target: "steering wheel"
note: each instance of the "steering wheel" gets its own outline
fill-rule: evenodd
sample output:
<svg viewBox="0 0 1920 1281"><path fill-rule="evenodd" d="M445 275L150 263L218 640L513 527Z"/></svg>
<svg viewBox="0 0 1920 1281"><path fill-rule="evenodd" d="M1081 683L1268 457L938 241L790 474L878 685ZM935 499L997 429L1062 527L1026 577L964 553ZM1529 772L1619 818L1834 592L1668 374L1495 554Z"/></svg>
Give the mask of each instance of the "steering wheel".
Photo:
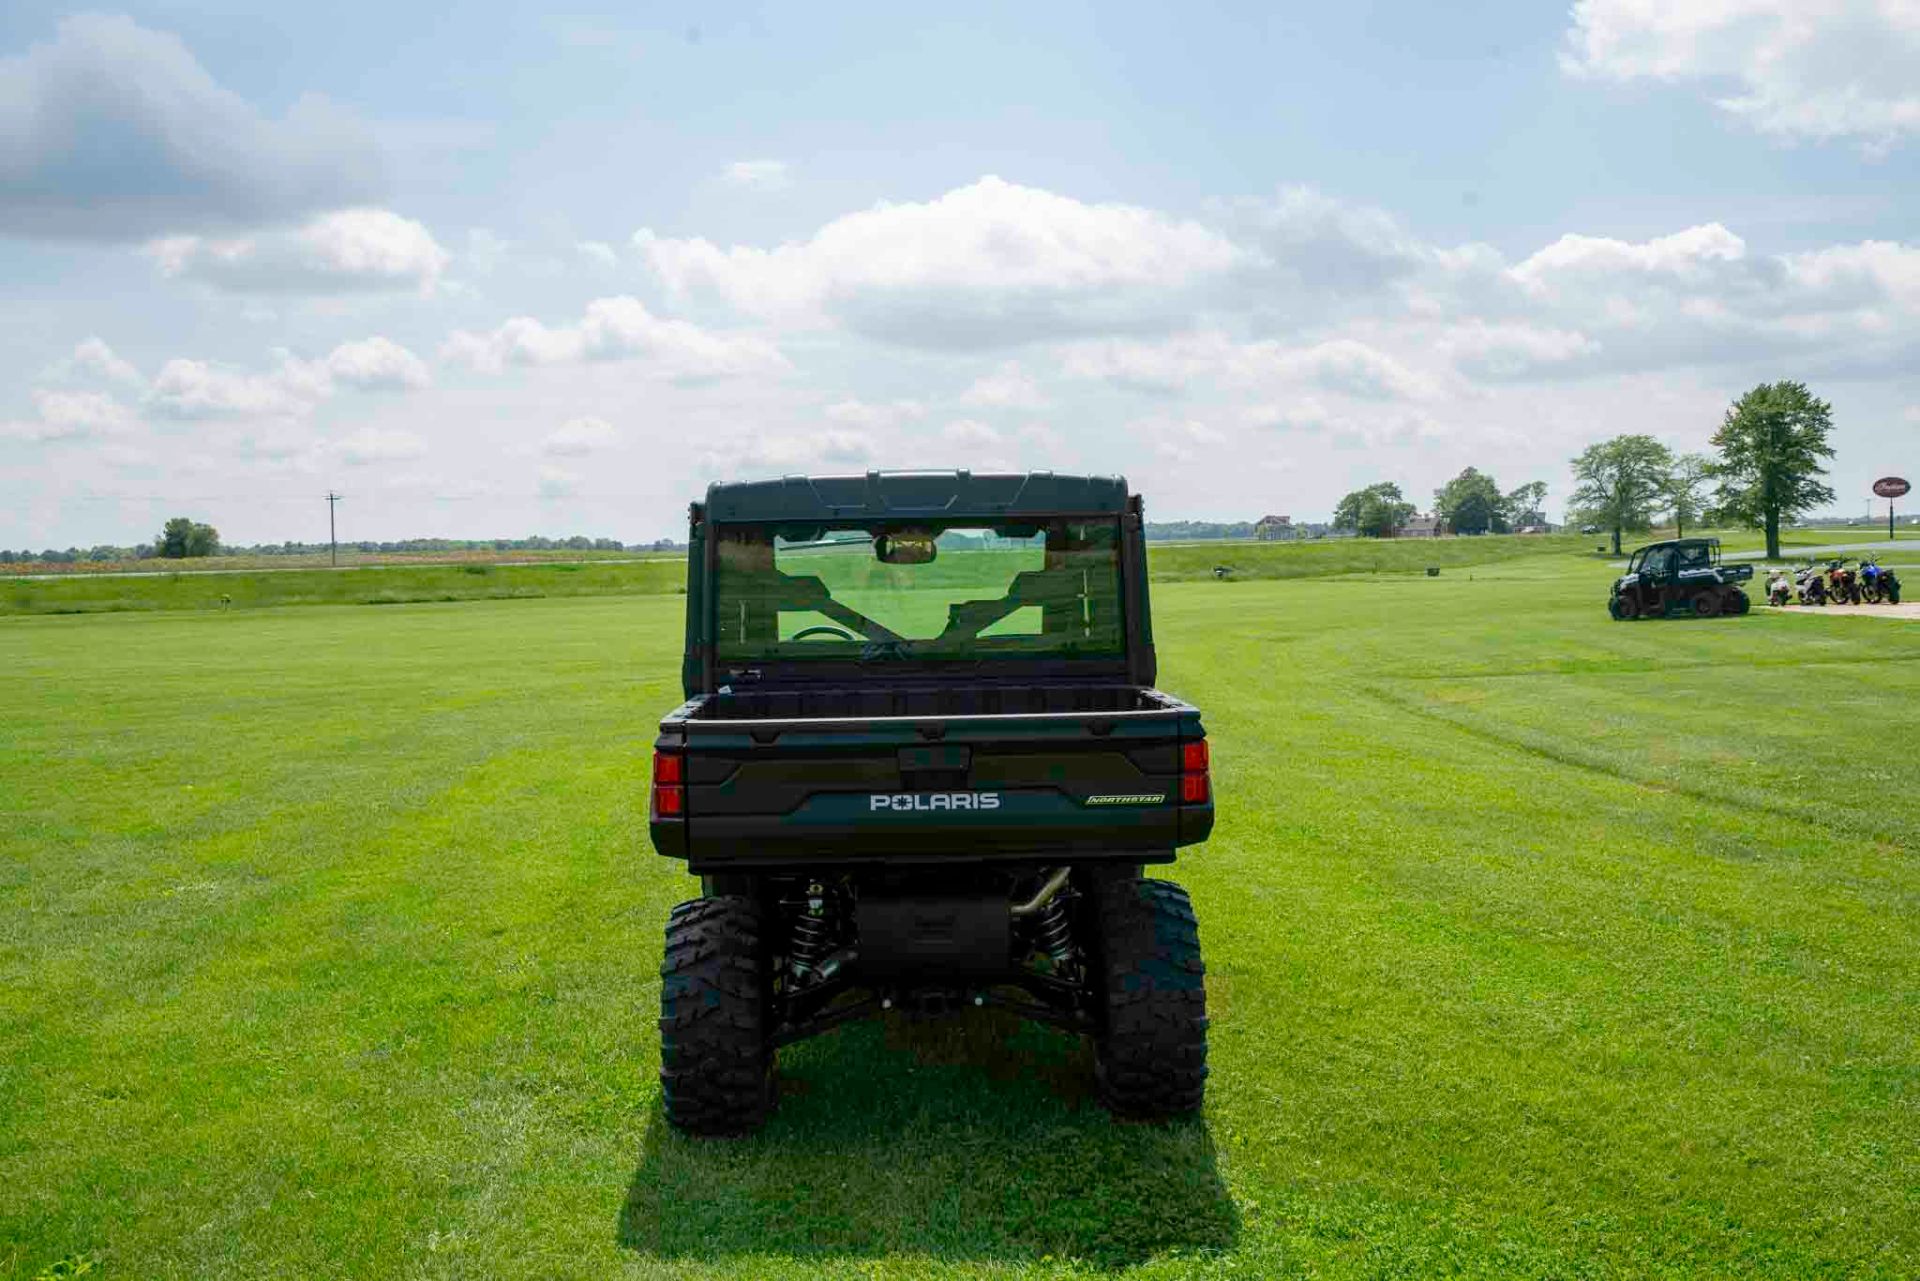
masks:
<svg viewBox="0 0 1920 1281"><path fill-rule="evenodd" d="M825 635L851 641L856 639L852 634L838 627L822 625L815 625L802 629L788 639L795 641L801 640L813 635Z"/></svg>

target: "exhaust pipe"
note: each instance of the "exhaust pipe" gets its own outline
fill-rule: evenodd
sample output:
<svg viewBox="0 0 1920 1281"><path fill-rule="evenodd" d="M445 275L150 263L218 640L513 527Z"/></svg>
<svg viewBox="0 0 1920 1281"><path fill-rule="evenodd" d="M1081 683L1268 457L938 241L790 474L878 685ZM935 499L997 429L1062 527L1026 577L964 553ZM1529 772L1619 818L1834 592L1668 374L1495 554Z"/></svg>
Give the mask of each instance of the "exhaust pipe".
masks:
<svg viewBox="0 0 1920 1281"><path fill-rule="evenodd" d="M1061 867L1054 871L1031 900L1011 905L1009 910L1012 917L1019 918L1037 914L1066 886L1072 870L1068 867Z"/></svg>

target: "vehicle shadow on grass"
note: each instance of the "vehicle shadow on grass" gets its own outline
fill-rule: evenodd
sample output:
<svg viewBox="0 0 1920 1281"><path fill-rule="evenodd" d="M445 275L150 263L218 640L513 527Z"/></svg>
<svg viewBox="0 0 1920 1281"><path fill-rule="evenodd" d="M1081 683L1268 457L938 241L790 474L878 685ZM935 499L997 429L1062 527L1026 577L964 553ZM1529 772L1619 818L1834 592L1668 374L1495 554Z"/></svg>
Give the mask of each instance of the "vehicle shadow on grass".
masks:
<svg viewBox="0 0 1920 1281"><path fill-rule="evenodd" d="M1158 1125L1116 1123L1094 1099L1091 1055L1082 1041L995 1011L976 1011L959 1020L916 1023L900 1018L851 1025L782 1051L780 1108L763 1132L745 1140L695 1140L672 1132L656 1110L618 1224L618 1241L627 1248L665 1259L717 1260L739 1255L833 1257L905 1254L1015 1262L1050 1256L1119 1267L1169 1253L1207 1253L1231 1248L1239 1233L1239 1217L1219 1175L1211 1136L1203 1121Z"/></svg>

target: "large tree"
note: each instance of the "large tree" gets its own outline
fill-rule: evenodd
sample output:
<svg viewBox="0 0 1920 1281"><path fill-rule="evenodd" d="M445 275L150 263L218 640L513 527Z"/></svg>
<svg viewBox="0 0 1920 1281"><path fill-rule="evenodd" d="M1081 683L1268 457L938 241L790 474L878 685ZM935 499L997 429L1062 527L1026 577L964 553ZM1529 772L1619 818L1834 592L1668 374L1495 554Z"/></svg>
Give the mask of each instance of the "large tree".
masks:
<svg viewBox="0 0 1920 1281"><path fill-rule="evenodd" d="M1576 487L1570 500L1580 516L1611 530L1614 554L1621 554L1623 530L1648 528L1653 513L1665 498L1672 458L1669 448L1647 435L1623 435L1589 447L1572 461Z"/></svg>
<svg viewBox="0 0 1920 1281"><path fill-rule="evenodd" d="M1334 513L1334 526L1355 529L1369 537L1386 537L1405 524L1416 511L1414 504L1405 501L1397 483L1379 483L1350 493L1343 498Z"/></svg>
<svg viewBox="0 0 1920 1281"><path fill-rule="evenodd" d="M1703 455L1690 453L1678 456L1674 461L1668 475L1667 496L1676 526L1676 537L1682 537L1688 523L1698 524L1705 509L1705 489L1712 473L1712 461Z"/></svg>
<svg viewBox="0 0 1920 1281"><path fill-rule="evenodd" d="M1718 481L1719 508L1727 518L1764 531L1768 559L1780 557L1779 524L1834 499L1834 491L1819 480L1826 474L1821 460L1835 456L1828 440L1831 430L1831 405L1814 397L1802 383L1783 381L1754 387L1731 406L1712 442L1721 453L1711 472Z"/></svg>
<svg viewBox="0 0 1920 1281"><path fill-rule="evenodd" d="M1503 533L1508 531L1507 502L1493 478L1470 466L1435 493L1436 513L1456 534L1479 534L1491 531Z"/></svg>
<svg viewBox="0 0 1920 1281"><path fill-rule="evenodd" d="M1545 482L1535 481L1520 486L1506 496L1505 503L1508 522L1514 526L1547 524L1544 508L1548 487Z"/></svg>
<svg viewBox="0 0 1920 1281"><path fill-rule="evenodd" d="M168 519L155 543L156 554L162 557L175 559L213 555L219 548L218 532L210 525L195 522L185 516Z"/></svg>

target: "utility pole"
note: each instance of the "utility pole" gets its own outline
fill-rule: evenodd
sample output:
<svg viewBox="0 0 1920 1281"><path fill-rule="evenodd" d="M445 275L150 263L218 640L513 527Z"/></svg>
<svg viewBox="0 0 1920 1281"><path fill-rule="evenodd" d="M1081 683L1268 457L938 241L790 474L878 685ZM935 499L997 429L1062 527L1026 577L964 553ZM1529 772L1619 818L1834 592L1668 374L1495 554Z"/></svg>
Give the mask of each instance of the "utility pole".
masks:
<svg viewBox="0 0 1920 1281"><path fill-rule="evenodd" d="M337 541L335 531L335 506L342 496L329 491L326 497L329 504L329 532L331 565L337 568Z"/></svg>

